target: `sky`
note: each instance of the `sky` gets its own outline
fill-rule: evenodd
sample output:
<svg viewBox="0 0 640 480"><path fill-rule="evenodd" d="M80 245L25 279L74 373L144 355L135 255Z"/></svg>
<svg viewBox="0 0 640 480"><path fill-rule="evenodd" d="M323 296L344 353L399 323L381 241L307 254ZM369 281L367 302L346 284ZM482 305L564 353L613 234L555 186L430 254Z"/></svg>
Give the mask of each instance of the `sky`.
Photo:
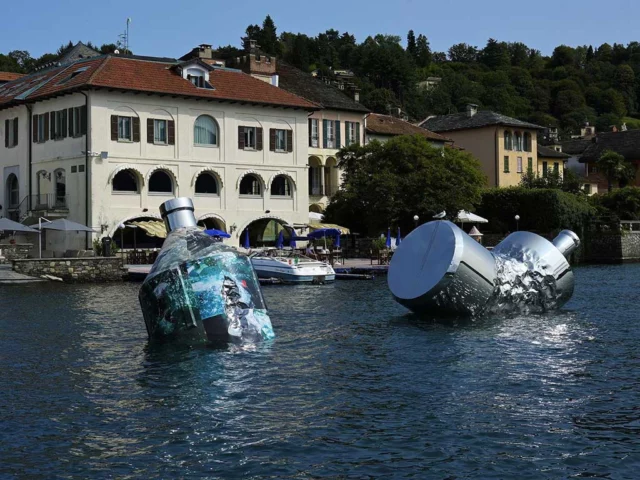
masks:
<svg viewBox="0 0 640 480"><path fill-rule="evenodd" d="M114 43L125 29L127 16L132 19L130 27L130 48L137 55L179 57L201 43L240 46L240 38L249 24L261 24L267 13L272 16L279 31L300 32L312 36L331 28L356 35L358 43L370 35L381 33L401 36L404 44L408 30L427 35L433 51L446 51L451 45L462 42L483 48L488 38L511 42L520 41L548 56L557 45L564 44L572 46L624 43L640 39L637 27L640 16L640 0L536 0L528 3L500 0L335 0L270 0L215 0L182 2L174 0L85 1L71 0L31 0L27 3L4 0L0 15L0 54L15 50L27 50L33 58L54 50L67 41L91 41L95 44Z"/></svg>

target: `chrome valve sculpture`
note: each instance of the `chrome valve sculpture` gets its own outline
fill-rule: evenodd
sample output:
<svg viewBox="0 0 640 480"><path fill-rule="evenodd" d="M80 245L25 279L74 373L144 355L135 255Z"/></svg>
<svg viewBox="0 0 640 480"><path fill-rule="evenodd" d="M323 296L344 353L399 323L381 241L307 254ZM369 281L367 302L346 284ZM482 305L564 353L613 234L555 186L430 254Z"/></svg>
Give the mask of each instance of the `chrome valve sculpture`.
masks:
<svg viewBox="0 0 640 480"><path fill-rule="evenodd" d="M564 230L551 242L531 232L516 232L511 234L490 252L454 224L447 221L433 221L419 227L404 239L391 259L388 275L388 285L396 301L415 312L432 314L438 316L477 316L489 312L528 311L544 311L562 306L572 297L574 280L567 258L580 244L579 238L572 231Z"/></svg>
<svg viewBox="0 0 640 480"><path fill-rule="evenodd" d="M178 341L218 343L252 341L273 338L274 334L257 277L248 257L232 248L216 241L197 227L192 200L188 198L176 198L163 203L160 209L168 234L161 251L139 292L139 298L149 338L167 338Z"/></svg>

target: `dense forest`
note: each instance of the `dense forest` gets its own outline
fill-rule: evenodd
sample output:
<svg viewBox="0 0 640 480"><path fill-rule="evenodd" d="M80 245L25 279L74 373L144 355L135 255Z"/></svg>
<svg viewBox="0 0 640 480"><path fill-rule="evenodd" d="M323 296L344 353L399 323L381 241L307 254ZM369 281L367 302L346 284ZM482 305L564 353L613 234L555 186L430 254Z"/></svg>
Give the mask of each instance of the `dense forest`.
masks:
<svg viewBox="0 0 640 480"><path fill-rule="evenodd" d="M546 126L558 126L564 136L574 132L587 120L601 131L625 122L629 128L640 128L638 101L640 96L640 43L569 47L564 45L556 47L550 57L544 56L537 50L522 43L511 43L490 39L482 48L462 43L451 46L447 52L432 51L427 36L410 30L405 40L397 36L379 34L358 43L353 35L331 29L312 37L305 34L285 32L279 34L272 18L267 16L261 25L248 25L245 35L257 40L264 52L275 55L306 71L317 70L321 76L331 77L335 70L349 69L356 75L353 81L361 88L361 102L375 112L384 113L400 108L414 121L432 114L445 114L463 110L467 103L476 103L483 109L489 109ZM25 72L54 59L70 45L65 45L57 52L33 60L24 50L0 55L0 70ZM218 55L232 59L240 52L240 48L230 45L218 49ZM430 77L442 78L438 87L429 90L419 85ZM97 49L105 53L114 50L116 45L104 45ZM153 52L161 56L166 52Z"/></svg>

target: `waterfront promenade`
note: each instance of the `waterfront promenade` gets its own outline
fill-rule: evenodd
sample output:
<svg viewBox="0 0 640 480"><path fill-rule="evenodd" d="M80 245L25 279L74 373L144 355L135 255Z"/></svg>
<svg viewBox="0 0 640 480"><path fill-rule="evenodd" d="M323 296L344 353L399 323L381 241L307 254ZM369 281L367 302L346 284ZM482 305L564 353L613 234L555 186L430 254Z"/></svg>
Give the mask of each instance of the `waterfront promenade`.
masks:
<svg viewBox="0 0 640 480"><path fill-rule="evenodd" d="M42 282L46 280L29 276L18 273L13 271L11 265L5 265L0 265L0 285L11 284L24 284L29 283Z"/></svg>

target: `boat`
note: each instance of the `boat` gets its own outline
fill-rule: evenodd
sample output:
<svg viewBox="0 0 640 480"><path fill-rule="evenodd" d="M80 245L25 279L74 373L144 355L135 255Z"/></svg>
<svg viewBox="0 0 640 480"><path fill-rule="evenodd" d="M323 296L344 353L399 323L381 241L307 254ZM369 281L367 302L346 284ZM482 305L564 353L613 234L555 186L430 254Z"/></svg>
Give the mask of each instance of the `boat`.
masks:
<svg viewBox="0 0 640 480"><path fill-rule="evenodd" d="M313 259L290 250L279 250L274 248L257 251L250 254L250 258L254 268L259 278L265 279L278 278L284 283L317 283L334 282L336 274L331 265L325 262Z"/></svg>

